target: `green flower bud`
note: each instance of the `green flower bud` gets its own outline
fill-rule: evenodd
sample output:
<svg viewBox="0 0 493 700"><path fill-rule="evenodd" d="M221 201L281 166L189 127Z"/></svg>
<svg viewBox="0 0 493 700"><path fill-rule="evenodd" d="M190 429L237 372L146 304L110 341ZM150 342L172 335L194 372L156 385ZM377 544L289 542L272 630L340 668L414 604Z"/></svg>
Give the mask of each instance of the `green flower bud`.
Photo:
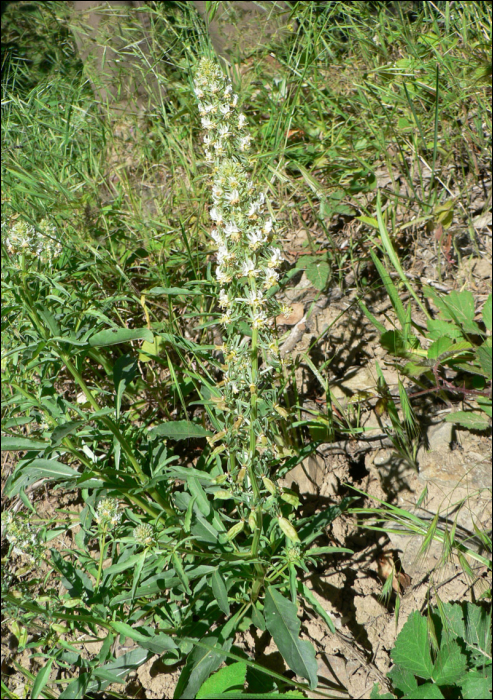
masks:
<svg viewBox="0 0 493 700"><path fill-rule="evenodd" d="M248 519L248 524L253 533L256 528L257 524L256 511L252 509L250 512Z"/></svg>
<svg viewBox="0 0 493 700"><path fill-rule="evenodd" d="M214 499L227 500L233 497L233 495L231 491L227 490L219 490L214 493Z"/></svg>
<svg viewBox="0 0 493 700"><path fill-rule="evenodd" d="M290 521L283 517L279 515L278 520L279 526L284 535L289 539L294 542L300 542L299 537L294 527L290 522Z"/></svg>
<svg viewBox="0 0 493 700"><path fill-rule="evenodd" d="M229 529L226 535L226 541L230 541L236 538L237 535L241 533L244 528L245 522L246 521L242 520L241 521L237 523Z"/></svg>
<svg viewBox="0 0 493 700"><path fill-rule="evenodd" d="M263 484L267 491L273 495L276 495L276 487L274 483L268 478L264 476L263 475L262 480Z"/></svg>
<svg viewBox="0 0 493 700"><path fill-rule="evenodd" d="M281 493L281 499L283 500L292 506L298 508L300 504L299 498L296 493L288 489L283 489Z"/></svg>

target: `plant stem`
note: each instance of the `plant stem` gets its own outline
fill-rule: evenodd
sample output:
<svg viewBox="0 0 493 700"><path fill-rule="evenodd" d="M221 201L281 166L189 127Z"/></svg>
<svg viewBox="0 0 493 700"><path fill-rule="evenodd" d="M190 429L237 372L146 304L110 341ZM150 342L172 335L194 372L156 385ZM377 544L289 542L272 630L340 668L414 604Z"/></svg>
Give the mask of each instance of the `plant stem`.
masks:
<svg viewBox="0 0 493 700"><path fill-rule="evenodd" d="M99 587L101 577L103 561L104 551L106 536L106 526L101 536L100 541L100 553L98 570L97 574L96 587L95 585L96 591Z"/></svg>

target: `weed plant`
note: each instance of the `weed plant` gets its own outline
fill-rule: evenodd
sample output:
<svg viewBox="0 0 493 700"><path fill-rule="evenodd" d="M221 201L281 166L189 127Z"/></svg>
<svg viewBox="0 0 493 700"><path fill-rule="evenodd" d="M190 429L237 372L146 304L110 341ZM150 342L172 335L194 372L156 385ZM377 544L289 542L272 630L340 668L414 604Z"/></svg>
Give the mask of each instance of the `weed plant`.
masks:
<svg viewBox="0 0 493 700"><path fill-rule="evenodd" d="M474 416L488 415L488 317L473 332L469 296L464 317L436 298L448 331L432 353L413 322L399 297L408 294L414 309L423 304L419 279L411 283L394 251L406 256L405 236L425 237L438 226L468 230L472 253L478 244L474 230L473 207L471 191L485 182L491 138L488 74L491 38L491 9L486 3L429 3L411 17L398 8L396 16L346 3L295 3L292 11L299 28L288 40L268 47L273 63L254 56L245 62L243 78L219 67L204 40L202 26L188 3L149 5L152 62L144 66L164 83L158 69L166 45L166 102L152 105L145 117L126 125L122 136L100 116L81 70L70 39L65 3L34 3L19 25L7 13L8 58L4 86L2 148L3 203L2 212L2 450L17 456L3 491L21 510L2 522L9 550L2 561L3 616L19 643L42 663L37 676L19 665L30 697L83 698L104 692L156 654L168 667L184 662L174 697L206 697L213 689L244 688L263 697L317 686L315 648L300 636L302 608L313 608L333 631L333 623L305 581L313 567L352 553L326 544L325 529L352 503L349 497L310 518L302 516L299 495L281 486L279 479L317 448L304 431L319 426L331 441L360 433L345 411L330 402L308 422L301 418L293 362L281 352L283 338L274 321L289 311L282 303L285 286L303 270L321 296L355 269L361 302L368 311L372 292L388 294L399 324L381 345L421 369L407 373L429 383L420 388L446 391L443 365L476 374ZM403 383L398 398L388 396L382 379L380 386L396 447L413 461L417 444L416 418ZM288 667L305 683L264 668L234 645L239 633L252 626L271 634ZM283 239L294 229L306 229L305 253L290 269ZM330 357L318 366L308 353L305 359L330 399ZM56 516L46 518L37 506L38 488L48 482ZM361 228L342 248L338 235L350 219ZM101 641L101 651L88 659L80 644ZM451 253L438 243L439 262L445 269ZM130 638L133 647L118 657L116 647ZM62 38L52 42L55 10ZM378 186L378 170L386 167L389 181ZM234 675L216 687L213 679L226 672ZM388 518L388 513L375 509L363 516ZM55 502L73 491L70 507ZM464 558L471 553L454 541ZM5 697L15 696L1 681ZM326 340L330 327L315 342Z"/></svg>

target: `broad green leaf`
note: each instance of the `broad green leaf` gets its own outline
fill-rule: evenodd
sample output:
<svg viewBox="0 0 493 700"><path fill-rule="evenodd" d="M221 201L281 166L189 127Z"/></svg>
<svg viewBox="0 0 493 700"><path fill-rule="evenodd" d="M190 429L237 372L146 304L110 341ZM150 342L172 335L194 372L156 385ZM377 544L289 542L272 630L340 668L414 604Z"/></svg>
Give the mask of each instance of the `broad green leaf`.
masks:
<svg viewBox="0 0 493 700"><path fill-rule="evenodd" d="M48 442L21 437L1 436L1 451L41 451L50 446Z"/></svg>
<svg viewBox="0 0 493 700"><path fill-rule="evenodd" d="M447 685L452 685L457 682L465 672L467 664L467 660L456 641L452 641L448 643L442 644L438 652L435 662L432 676L435 683L442 686Z"/></svg>
<svg viewBox="0 0 493 700"><path fill-rule="evenodd" d="M405 669L398 665L394 665L387 675L392 681L394 688L397 689L404 694L413 692L418 686L417 681L414 675L411 671Z"/></svg>
<svg viewBox="0 0 493 700"><path fill-rule="evenodd" d="M202 438L213 434L200 425L186 420L182 420L180 421L171 421L164 423L152 428L149 432L150 437L155 437L160 436L175 440L180 440L190 438Z"/></svg>
<svg viewBox="0 0 493 700"><path fill-rule="evenodd" d="M90 338L89 343L92 347L100 347L127 342L140 339L152 342L154 337L152 332L148 328L133 329L120 328L116 329L109 329L98 332Z"/></svg>
<svg viewBox="0 0 493 700"><path fill-rule="evenodd" d="M452 339L446 336L442 336L434 341L430 346L427 353L429 359L437 359L441 355L446 352L452 349L454 344Z"/></svg>
<svg viewBox="0 0 493 700"><path fill-rule="evenodd" d="M492 351L491 338L488 338L486 342L481 346L477 350L477 354L482 368L490 380L492 377Z"/></svg>
<svg viewBox="0 0 493 700"><path fill-rule="evenodd" d="M241 691L244 685L246 678L247 665L242 662L237 662L226 666L215 673L204 682L197 694L195 698L207 700L225 692L229 690Z"/></svg>
<svg viewBox="0 0 493 700"><path fill-rule="evenodd" d="M418 611L414 611L407 620L397 638L394 648L391 653L392 660L418 677L426 679L431 678L433 669L428 639L427 620L420 615Z"/></svg>
<svg viewBox="0 0 493 700"><path fill-rule="evenodd" d="M314 647L310 642L300 639L299 635L301 624L297 614L296 605L286 598L273 586L268 586L265 598L265 607L264 612L267 629L271 634L284 659L292 670L299 675L308 680L312 689L317 686L317 664Z"/></svg>
<svg viewBox="0 0 493 700"><path fill-rule="evenodd" d="M465 678L460 683L462 690L462 697L466 700L491 700L492 694L492 668L491 665L486 668L481 670L475 669L469 670Z"/></svg>
<svg viewBox="0 0 493 700"><path fill-rule="evenodd" d="M462 337L462 332L455 323L439 319L434 320L432 319L427 319L427 325L429 332L428 337L432 340L436 340L444 336L452 339L456 339Z"/></svg>
<svg viewBox="0 0 493 700"><path fill-rule="evenodd" d="M324 261L320 261L309 264L306 269L306 275L307 277L316 289L320 290L324 289L330 276L330 267L328 263Z"/></svg>
<svg viewBox="0 0 493 700"><path fill-rule="evenodd" d="M444 419L445 421L455 423L471 430L485 430L489 427L490 423L487 416L478 413L462 411L458 411L447 415Z"/></svg>
<svg viewBox="0 0 493 700"><path fill-rule="evenodd" d="M444 696L440 690L437 685L430 683L425 683L424 685L420 686L406 695L404 696L402 700L432 700L444 698Z"/></svg>
<svg viewBox="0 0 493 700"><path fill-rule="evenodd" d="M229 616L230 612L230 606L229 606L227 589L222 576L218 569L212 574L211 581L212 585L212 589L215 598L220 608L223 613Z"/></svg>

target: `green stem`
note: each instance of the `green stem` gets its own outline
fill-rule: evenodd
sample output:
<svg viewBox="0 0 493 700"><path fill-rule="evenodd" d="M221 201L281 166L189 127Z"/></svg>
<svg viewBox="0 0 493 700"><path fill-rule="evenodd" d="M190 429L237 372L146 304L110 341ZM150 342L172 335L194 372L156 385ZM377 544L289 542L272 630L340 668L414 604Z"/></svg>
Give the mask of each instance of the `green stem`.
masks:
<svg viewBox="0 0 493 700"><path fill-rule="evenodd" d="M100 553L98 570L97 574L96 587L95 585L96 591L99 587L101 577L103 561L104 551L106 536L106 526L102 533L100 540Z"/></svg>
<svg viewBox="0 0 493 700"><path fill-rule="evenodd" d="M251 556L257 558L262 528L262 510L260 502L260 490L255 470L256 442L255 425L257 417L257 389L258 367L258 329L252 327L251 362L251 369L252 383L254 390L251 394L250 429L250 456L248 469L250 481L252 485L256 515L256 524L251 549ZM258 597L262 586L265 573L263 567L258 563L254 564L257 575L252 588L252 600L255 601Z"/></svg>

